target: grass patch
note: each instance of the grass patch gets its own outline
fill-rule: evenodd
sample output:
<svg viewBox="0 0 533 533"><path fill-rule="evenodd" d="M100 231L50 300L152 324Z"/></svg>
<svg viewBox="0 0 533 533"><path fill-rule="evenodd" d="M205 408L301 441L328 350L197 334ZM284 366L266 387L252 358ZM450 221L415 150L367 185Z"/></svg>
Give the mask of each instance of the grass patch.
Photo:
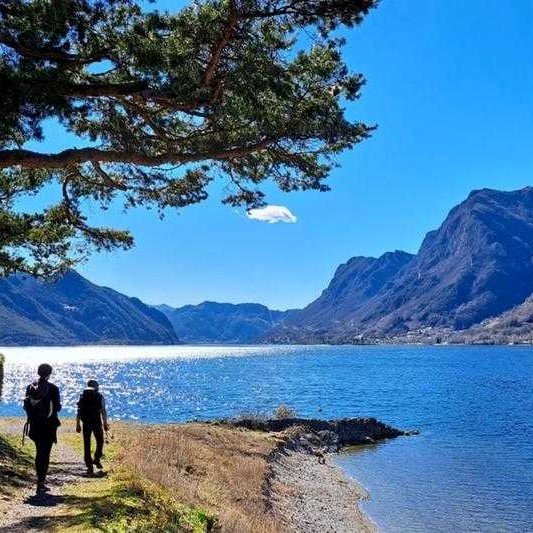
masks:
<svg viewBox="0 0 533 533"><path fill-rule="evenodd" d="M116 423L114 427L115 437L105 448L104 466L108 469L108 476L100 478L84 479L66 485L57 499L57 507L37 524L31 525L47 531L126 533L133 532L153 533L230 531L261 533L279 532L279 525L272 516L265 492L265 483L270 473L269 456L280 443L279 437L268 433L237 428L221 424L197 423L159 426ZM1 436L0 441L0 463L4 468L1 475L6 476L8 471L13 492L33 479L33 449L30 442L22 449L19 438ZM58 438L61 444L73 449L82 461L82 436L76 433L74 420L63 420ZM1 425L7 424L11 430L23 422L3 419ZM2 491L7 485L1 477Z"/></svg>
<svg viewBox="0 0 533 533"><path fill-rule="evenodd" d="M97 531L109 533L144 532L178 532L188 531L196 533L213 531L215 524L215 518L201 509L189 507L178 503L165 491L153 483L141 479L132 473L124 470L87 483L72 485L67 492L65 500L70 512L58 518L58 522L54 525L56 530L73 532L84 531Z"/></svg>
<svg viewBox="0 0 533 533"><path fill-rule="evenodd" d="M123 439L113 437L104 446L104 464L109 466L108 476L101 478L94 478L89 482L71 485L67 490L65 499L69 512L57 519L54 529L60 531L78 532L95 531L110 533L149 532L167 532L188 531L196 533L213 531L216 521L213 515L193 505L183 504L164 488L138 474L123 461L129 453ZM74 421L68 419L63 426L60 439L83 457L83 440L81 434L76 434ZM127 425L118 424L118 431L121 435Z"/></svg>
<svg viewBox="0 0 533 533"><path fill-rule="evenodd" d="M16 492L28 484L31 480L33 464L33 459L26 450L22 449L19 439L6 435L0 435L0 511L2 511L5 504L12 496Z"/></svg>
<svg viewBox="0 0 533 533"><path fill-rule="evenodd" d="M117 438L105 446L106 457L105 464L109 469L107 476L80 480L64 486L62 494L53 498L52 507L53 511L31 521L32 528L48 531L125 533L209 532L216 528L216 516L193 504L182 503L171 492L154 482L143 477L122 461L127 452L124 448L124 440ZM33 443L27 441L23 448L19 437L9 433L23 424L23 419L0 419L0 426L8 426L8 432L0 433L0 514L8 509L10 502L30 483L34 483L33 460ZM66 445L77 453L82 461L83 453L82 435L75 433L75 421L68 419L63 421L58 437L61 445Z"/></svg>
<svg viewBox="0 0 533 533"><path fill-rule="evenodd" d="M275 419L285 419L296 418L297 414L297 412L291 407L287 405L282 403L274 410L273 415Z"/></svg>

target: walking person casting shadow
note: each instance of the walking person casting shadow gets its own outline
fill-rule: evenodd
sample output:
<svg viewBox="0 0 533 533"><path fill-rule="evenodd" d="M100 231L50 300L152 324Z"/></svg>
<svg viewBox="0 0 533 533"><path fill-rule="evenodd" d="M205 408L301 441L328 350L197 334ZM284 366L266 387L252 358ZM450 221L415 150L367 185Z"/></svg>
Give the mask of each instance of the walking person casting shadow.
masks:
<svg viewBox="0 0 533 533"><path fill-rule="evenodd" d="M36 493L40 495L49 490L45 483L50 461L50 456L53 444L57 442L57 428L61 425L57 414L61 410L60 395L58 387L48 381L54 369L48 364L41 364L38 368L38 380L28 386L26 390L26 396L24 402L24 409L27 415L27 420L24 430L24 436L28 435L30 439L34 441L36 448L35 467L37 478L37 488Z"/></svg>
<svg viewBox="0 0 533 533"><path fill-rule="evenodd" d="M87 384L87 388L83 391L78 402L78 407L76 427L76 431L79 433L83 431L84 455L84 459L88 476L94 476L94 466L102 471L101 459L103 455L104 437L104 430L107 432L109 428L104 396L99 392L99 385L97 381L93 380L89 380ZM93 434L96 442L95 454L93 459L91 452L91 442Z"/></svg>

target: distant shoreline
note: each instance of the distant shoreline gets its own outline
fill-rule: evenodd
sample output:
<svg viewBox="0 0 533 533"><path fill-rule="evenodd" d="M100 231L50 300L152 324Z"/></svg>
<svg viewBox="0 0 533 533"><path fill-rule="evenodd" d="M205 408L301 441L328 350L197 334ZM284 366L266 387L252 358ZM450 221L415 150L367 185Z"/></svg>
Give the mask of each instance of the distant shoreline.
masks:
<svg viewBox="0 0 533 533"><path fill-rule="evenodd" d="M106 348L121 347L126 348L130 347L145 348L185 348L189 347L194 348L256 348L279 347L303 347L307 346L328 347L338 347L347 346L351 347L360 346L391 346L395 347L410 346L432 346L455 347L488 347L492 346L499 347L509 346L524 347L529 347L533 346L533 340L530 342L506 342L502 343L492 342L473 342L469 343L447 342L400 342L386 341L359 343L260 343L253 344L225 343L187 343L165 344L104 343L84 344L37 344L33 345L11 344L0 344L0 350L40 348L48 349L71 348L81 348L102 347Z"/></svg>

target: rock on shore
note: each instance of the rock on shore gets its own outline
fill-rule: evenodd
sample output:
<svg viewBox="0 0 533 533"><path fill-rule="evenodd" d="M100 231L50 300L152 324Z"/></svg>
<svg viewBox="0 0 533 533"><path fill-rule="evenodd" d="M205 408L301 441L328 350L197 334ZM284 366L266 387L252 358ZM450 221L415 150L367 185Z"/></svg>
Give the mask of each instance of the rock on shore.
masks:
<svg viewBox="0 0 533 533"><path fill-rule="evenodd" d="M349 418L334 420L305 419L301 418L287 418L285 419L270 419L266 420L244 419L232 422L233 426L254 430L272 432L286 432L289 437L284 446L298 450L311 452L320 451L331 453L337 452L343 447L354 445L369 444L382 440L417 433L412 431L403 431L381 422L374 418Z"/></svg>

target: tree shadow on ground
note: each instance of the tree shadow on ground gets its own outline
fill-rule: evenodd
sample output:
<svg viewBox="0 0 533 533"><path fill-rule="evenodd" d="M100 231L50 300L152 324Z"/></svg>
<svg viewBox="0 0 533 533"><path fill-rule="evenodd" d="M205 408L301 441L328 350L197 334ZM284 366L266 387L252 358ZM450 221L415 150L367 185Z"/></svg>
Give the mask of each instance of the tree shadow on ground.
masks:
<svg viewBox="0 0 533 533"><path fill-rule="evenodd" d="M53 517L45 516L39 516L37 517L29 517L23 518L18 522L4 527L0 527L0 533L11 533L32 531L36 530L41 531L48 531L49 529L54 527L54 522Z"/></svg>

